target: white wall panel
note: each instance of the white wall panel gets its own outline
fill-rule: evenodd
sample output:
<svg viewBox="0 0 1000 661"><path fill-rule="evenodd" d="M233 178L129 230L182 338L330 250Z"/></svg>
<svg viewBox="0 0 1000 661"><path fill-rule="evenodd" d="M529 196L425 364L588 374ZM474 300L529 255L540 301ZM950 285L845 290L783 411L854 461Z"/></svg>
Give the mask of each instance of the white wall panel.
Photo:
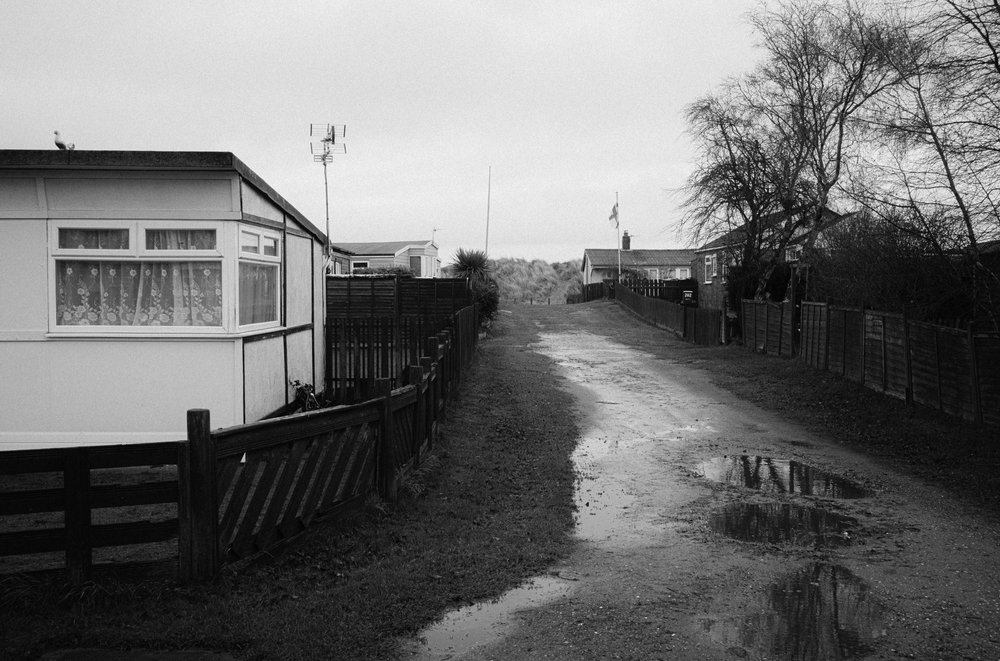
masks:
<svg viewBox="0 0 1000 661"><path fill-rule="evenodd" d="M288 235L286 245L286 326L293 326L308 323L312 320L312 289L313 285L311 251L312 241L309 239Z"/></svg>
<svg viewBox="0 0 1000 661"><path fill-rule="evenodd" d="M47 235L46 224L43 219L0 220L0 340L20 338L27 339L38 339L47 330L48 299L47 286L49 281L47 251Z"/></svg>
<svg viewBox="0 0 1000 661"><path fill-rule="evenodd" d="M262 340L245 342L243 346L245 394L245 410L246 422L256 421L284 405L286 401L287 388L285 375L284 340L281 336Z"/></svg>
<svg viewBox="0 0 1000 661"><path fill-rule="evenodd" d="M186 437L186 411L192 408L209 408L213 427L229 426L242 421L240 385L234 383L236 341L92 340L54 340L31 342L0 342L0 449L69 445L146 442L152 440L180 440Z"/></svg>

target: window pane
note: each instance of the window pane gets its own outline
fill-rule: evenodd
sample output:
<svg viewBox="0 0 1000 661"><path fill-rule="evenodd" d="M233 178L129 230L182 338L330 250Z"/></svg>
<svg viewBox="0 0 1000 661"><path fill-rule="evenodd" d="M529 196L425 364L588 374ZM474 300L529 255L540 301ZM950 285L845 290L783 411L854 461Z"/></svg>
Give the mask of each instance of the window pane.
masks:
<svg viewBox="0 0 1000 661"><path fill-rule="evenodd" d="M264 236L266 237L262 237L263 245L263 255L274 256L278 256L279 252L278 247L279 243L278 239Z"/></svg>
<svg viewBox="0 0 1000 661"><path fill-rule="evenodd" d="M129 229L124 229L59 228L58 248L63 249L74 249L113 250L129 248Z"/></svg>
<svg viewBox="0 0 1000 661"><path fill-rule="evenodd" d="M222 261L211 262L95 261L76 260L55 262L57 290L57 325L142 326L222 326Z"/></svg>
<svg viewBox="0 0 1000 661"><path fill-rule="evenodd" d="M260 252L259 242L260 238L257 234L246 232L241 232L240 246L241 252L259 254Z"/></svg>
<svg viewBox="0 0 1000 661"><path fill-rule="evenodd" d="M146 249L151 250L214 250L216 246L216 233L215 229L191 230L146 230Z"/></svg>
<svg viewBox="0 0 1000 661"><path fill-rule="evenodd" d="M241 262L239 266L240 277L239 286L239 325L278 321L277 291L278 281L278 266L274 264L261 264L246 262Z"/></svg>

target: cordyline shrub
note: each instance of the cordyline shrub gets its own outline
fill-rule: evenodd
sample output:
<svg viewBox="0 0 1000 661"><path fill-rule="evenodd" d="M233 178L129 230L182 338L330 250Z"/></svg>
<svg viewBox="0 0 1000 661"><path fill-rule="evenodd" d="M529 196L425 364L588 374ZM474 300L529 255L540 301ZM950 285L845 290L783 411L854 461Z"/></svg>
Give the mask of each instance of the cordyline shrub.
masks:
<svg viewBox="0 0 1000 661"><path fill-rule="evenodd" d="M492 275L492 266L485 252L480 250L459 248L448 268L455 277L468 279L476 302L479 307L480 317L483 322L488 322L493 320L497 313L499 305L499 287Z"/></svg>

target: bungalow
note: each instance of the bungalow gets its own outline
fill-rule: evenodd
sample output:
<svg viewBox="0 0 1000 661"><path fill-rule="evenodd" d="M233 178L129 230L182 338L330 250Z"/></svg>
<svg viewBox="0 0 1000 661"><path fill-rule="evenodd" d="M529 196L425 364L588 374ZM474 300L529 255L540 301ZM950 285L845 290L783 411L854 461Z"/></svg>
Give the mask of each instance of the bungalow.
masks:
<svg viewBox="0 0 1000 661"><path fill-rule="evenodd" d="M214 427L257 421L284 407L295 398L290 380L323 384L324 235L263 180L230 152L0 151L0 231L5 249L0 275L0 449L176 440L185 437L187 408L209 408Z"/></svg>
<svg viewBox="0 0 1000 661"><path fill-rule="evenodd" d="M583 281L584 285L618 279L619 263L622 271L628 270L638 272L653 280L684 279L691 277L691 263L694 257L694 251L685 249L652 249L632 250L630 235L625 231L622 237L622 247L620 251L616 249L586 249L582 263Z"/></svg>
<svg viewBox="0 0 1000 661"><path fill-rule="evenodd" d="M746 227L740 226L726 233L694 250L694 257L691 266L692 276L699 282L699 303L701 307L719 309L724 309L728 307L726 287L730 268L738 264L747 236ZM802 257L806 231L805 226L795 230L779 260L788 263L799 261ZM819 240L822 232L847 217L827 209L824 213ZM781 213L772 215L766 222L772 229L771 234L777 234L772 228L778 228L785 215Z"/></svg>
<svg viewBox="0 0 1000 661"><path fill-rule="evenodd" d="M350 255L350 270L386 267L402 267L410 269L415 277L432 278L440 277L441 263L438 254L438 246L432 241L394 241L384 242L339 243L337 247Z"/></svg>

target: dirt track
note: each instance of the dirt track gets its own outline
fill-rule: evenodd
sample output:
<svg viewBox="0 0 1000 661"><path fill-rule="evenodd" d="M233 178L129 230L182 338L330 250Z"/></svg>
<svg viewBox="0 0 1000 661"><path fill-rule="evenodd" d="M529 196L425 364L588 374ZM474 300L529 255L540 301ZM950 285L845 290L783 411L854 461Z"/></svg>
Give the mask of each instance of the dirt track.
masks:
<svg viewBox="0 0 1000 661"><path fill-rule="evenodd" d="M733 659L830 659L849 658L1000 659L1000 529L995 518L942 491L845 448L834 433L815 433L738 398L715 383L726 375L700 369L682 343L633 319L612 303L518 308L508 320L521 330L497 338L503 352L538 352L557 361L556 384L572 393L585 429L574 457L577 467L578 545L568 559L499 602L458 612L424 634L428 644L416 649L420 659L589 659L594 658Z"/></svg>

